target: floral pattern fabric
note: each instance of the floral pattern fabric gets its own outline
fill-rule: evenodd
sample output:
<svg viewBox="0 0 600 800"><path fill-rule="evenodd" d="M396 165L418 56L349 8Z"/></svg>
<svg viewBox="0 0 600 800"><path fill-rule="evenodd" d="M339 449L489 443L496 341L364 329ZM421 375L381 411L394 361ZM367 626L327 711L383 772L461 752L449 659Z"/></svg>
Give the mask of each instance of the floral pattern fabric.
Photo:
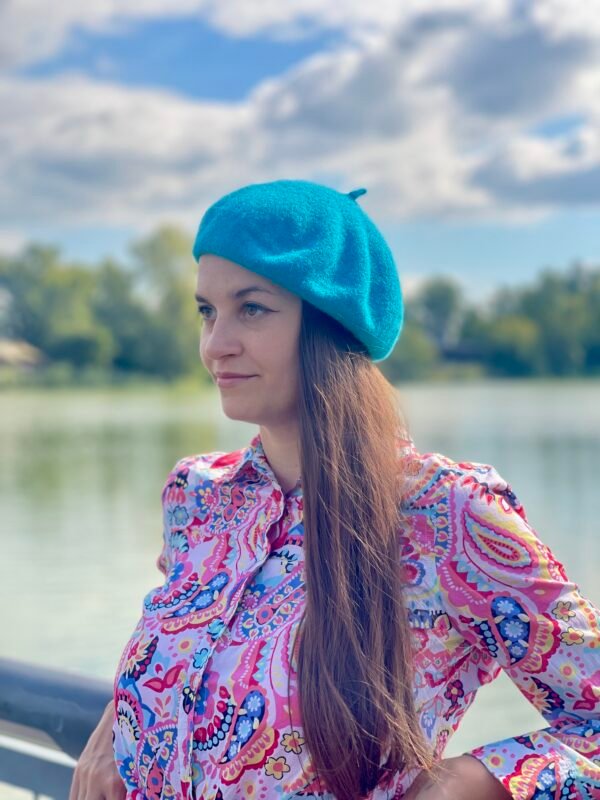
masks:
<svg viewBox="0 0 600 800"><path fill-rule="evenodd" d="M333 798L316 779L304 737L297 692L296 636L305 601L301 480L285 495L270 468L258 433L247 448L231 453L216 452L181 458L170 473L163 487L164 541L157 564L166 577L163 584L147 593L138 623L123 651L115 676L113 741L116 763L130 799L232 800L236 798ZM562 565L537 536L511 487L491 465L454 461L438 453L419 454L411 440L399 440L401 466L408 482L402 503L403 519L398 538L404 592L414 642L415 674L414 694L421 726L439 759L480 686L493 680L503 668L549 726L470 751L519 800L588 800L600 798L600 613L568 578ZM406 770L372 792L372 800L401 799L416 776L416 770Z"/></svg>

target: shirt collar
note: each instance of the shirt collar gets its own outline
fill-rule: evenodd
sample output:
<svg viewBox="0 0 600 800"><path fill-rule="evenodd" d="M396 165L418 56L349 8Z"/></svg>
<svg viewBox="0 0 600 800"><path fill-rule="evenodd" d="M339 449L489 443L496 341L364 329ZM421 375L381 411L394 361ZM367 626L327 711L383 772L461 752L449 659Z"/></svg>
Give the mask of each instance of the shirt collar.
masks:
<svg viewBox="0 0 600 800"><path fill-rule="evenodd" d="M242 453L240 460L234 466L231 472L231 477L237 477L238 473L245 469L247 465L261 473L271 475L272 471L265 455L261 440L260 433L257 433L251 440L248 446L241 451Z"/></svg>
<svg viewBox="0 0 600 800"><path fill-rule="evenodd" d="M241 451L241 456L238 462L234 464L229 473L230 479L235 479L243 470L251 469L267 478L272 483L278 484L277 479L269 463L264 450L261 437L259 432L253 437L248 446ZM286 494L299 491L301 486L301 478L299 478L294 488Z"/></svg>

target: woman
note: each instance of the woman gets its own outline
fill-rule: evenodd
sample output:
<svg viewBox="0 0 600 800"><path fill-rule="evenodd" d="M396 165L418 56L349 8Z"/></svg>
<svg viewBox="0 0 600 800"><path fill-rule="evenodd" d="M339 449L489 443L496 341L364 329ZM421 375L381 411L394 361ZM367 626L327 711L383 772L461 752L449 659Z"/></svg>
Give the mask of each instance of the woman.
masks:
<svg viewBox="0 0 600 800"><path fill-rule="evenodd" d="M157 563L167 580L145 597L142 617L124 650L115 677L115 698L84 751L74 779L70 800L108 797L226 799L249 797L403 798L407 799L600 798L600 640L597 609L584 598L531 527L515 494L493 467L417 452L395 405L395 391L374 364L390 355L402 327L402 295L393 258L383 237L356 201L365 189L344 194L305 180L248 185L219 199L203 216L193 250L198 267L196 296L202 321L200 359L218 385L225 415L260 425L249 446L233 453L214 452L181 458L163 486L164 546ZM548 721L548 728L480 747L459 757L443 759L444 748L479 688L503 669Z"/></svg>

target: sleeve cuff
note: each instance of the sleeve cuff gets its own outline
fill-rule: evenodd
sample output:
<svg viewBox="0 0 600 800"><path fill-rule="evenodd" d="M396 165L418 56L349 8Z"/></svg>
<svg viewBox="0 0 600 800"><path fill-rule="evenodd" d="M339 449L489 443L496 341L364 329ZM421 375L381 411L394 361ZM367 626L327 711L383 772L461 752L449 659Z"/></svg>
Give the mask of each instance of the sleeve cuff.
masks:
<svg viewBox="0 0 600 800"><path fill-rule="evenodd" d="M587 793L584 771L588 764L596 774L596 780L592 776L589 788L592 792L600 773L600 768L553 735L552 728L549 728L487 744L465 752L478 759L502 784L515 800L554 800L558 796L575 800L584 799L595 795ZM561 794L557 794L559 787Z"/></svg>

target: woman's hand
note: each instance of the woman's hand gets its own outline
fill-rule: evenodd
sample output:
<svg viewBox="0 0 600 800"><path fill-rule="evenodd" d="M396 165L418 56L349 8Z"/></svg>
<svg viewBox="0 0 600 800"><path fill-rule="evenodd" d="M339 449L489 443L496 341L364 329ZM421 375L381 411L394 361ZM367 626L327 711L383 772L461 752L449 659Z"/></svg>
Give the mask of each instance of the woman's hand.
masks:
<svg viewBox="0 0 600 800"><path fill-rule="evenodd" d="M439 781L432 780L425 772L421 772L410 787L407 793L403 796L403 800L462 800L466 798L470 800L509 800L512 796L504 787L499 780L494 777L481 762L471 755L465 754L454 758L443 759L434 769L434 773L439 777Z"/></svg>
<svg viewBox="0 0 600 800"><path fill-rule="evenodd" d="M76 765L69 795L69 800L124 800L126 793L125 787L116 767L113 751L112 740L112 731L114 707L112 700L108 705L98 724L92 733Z"/></svg>

